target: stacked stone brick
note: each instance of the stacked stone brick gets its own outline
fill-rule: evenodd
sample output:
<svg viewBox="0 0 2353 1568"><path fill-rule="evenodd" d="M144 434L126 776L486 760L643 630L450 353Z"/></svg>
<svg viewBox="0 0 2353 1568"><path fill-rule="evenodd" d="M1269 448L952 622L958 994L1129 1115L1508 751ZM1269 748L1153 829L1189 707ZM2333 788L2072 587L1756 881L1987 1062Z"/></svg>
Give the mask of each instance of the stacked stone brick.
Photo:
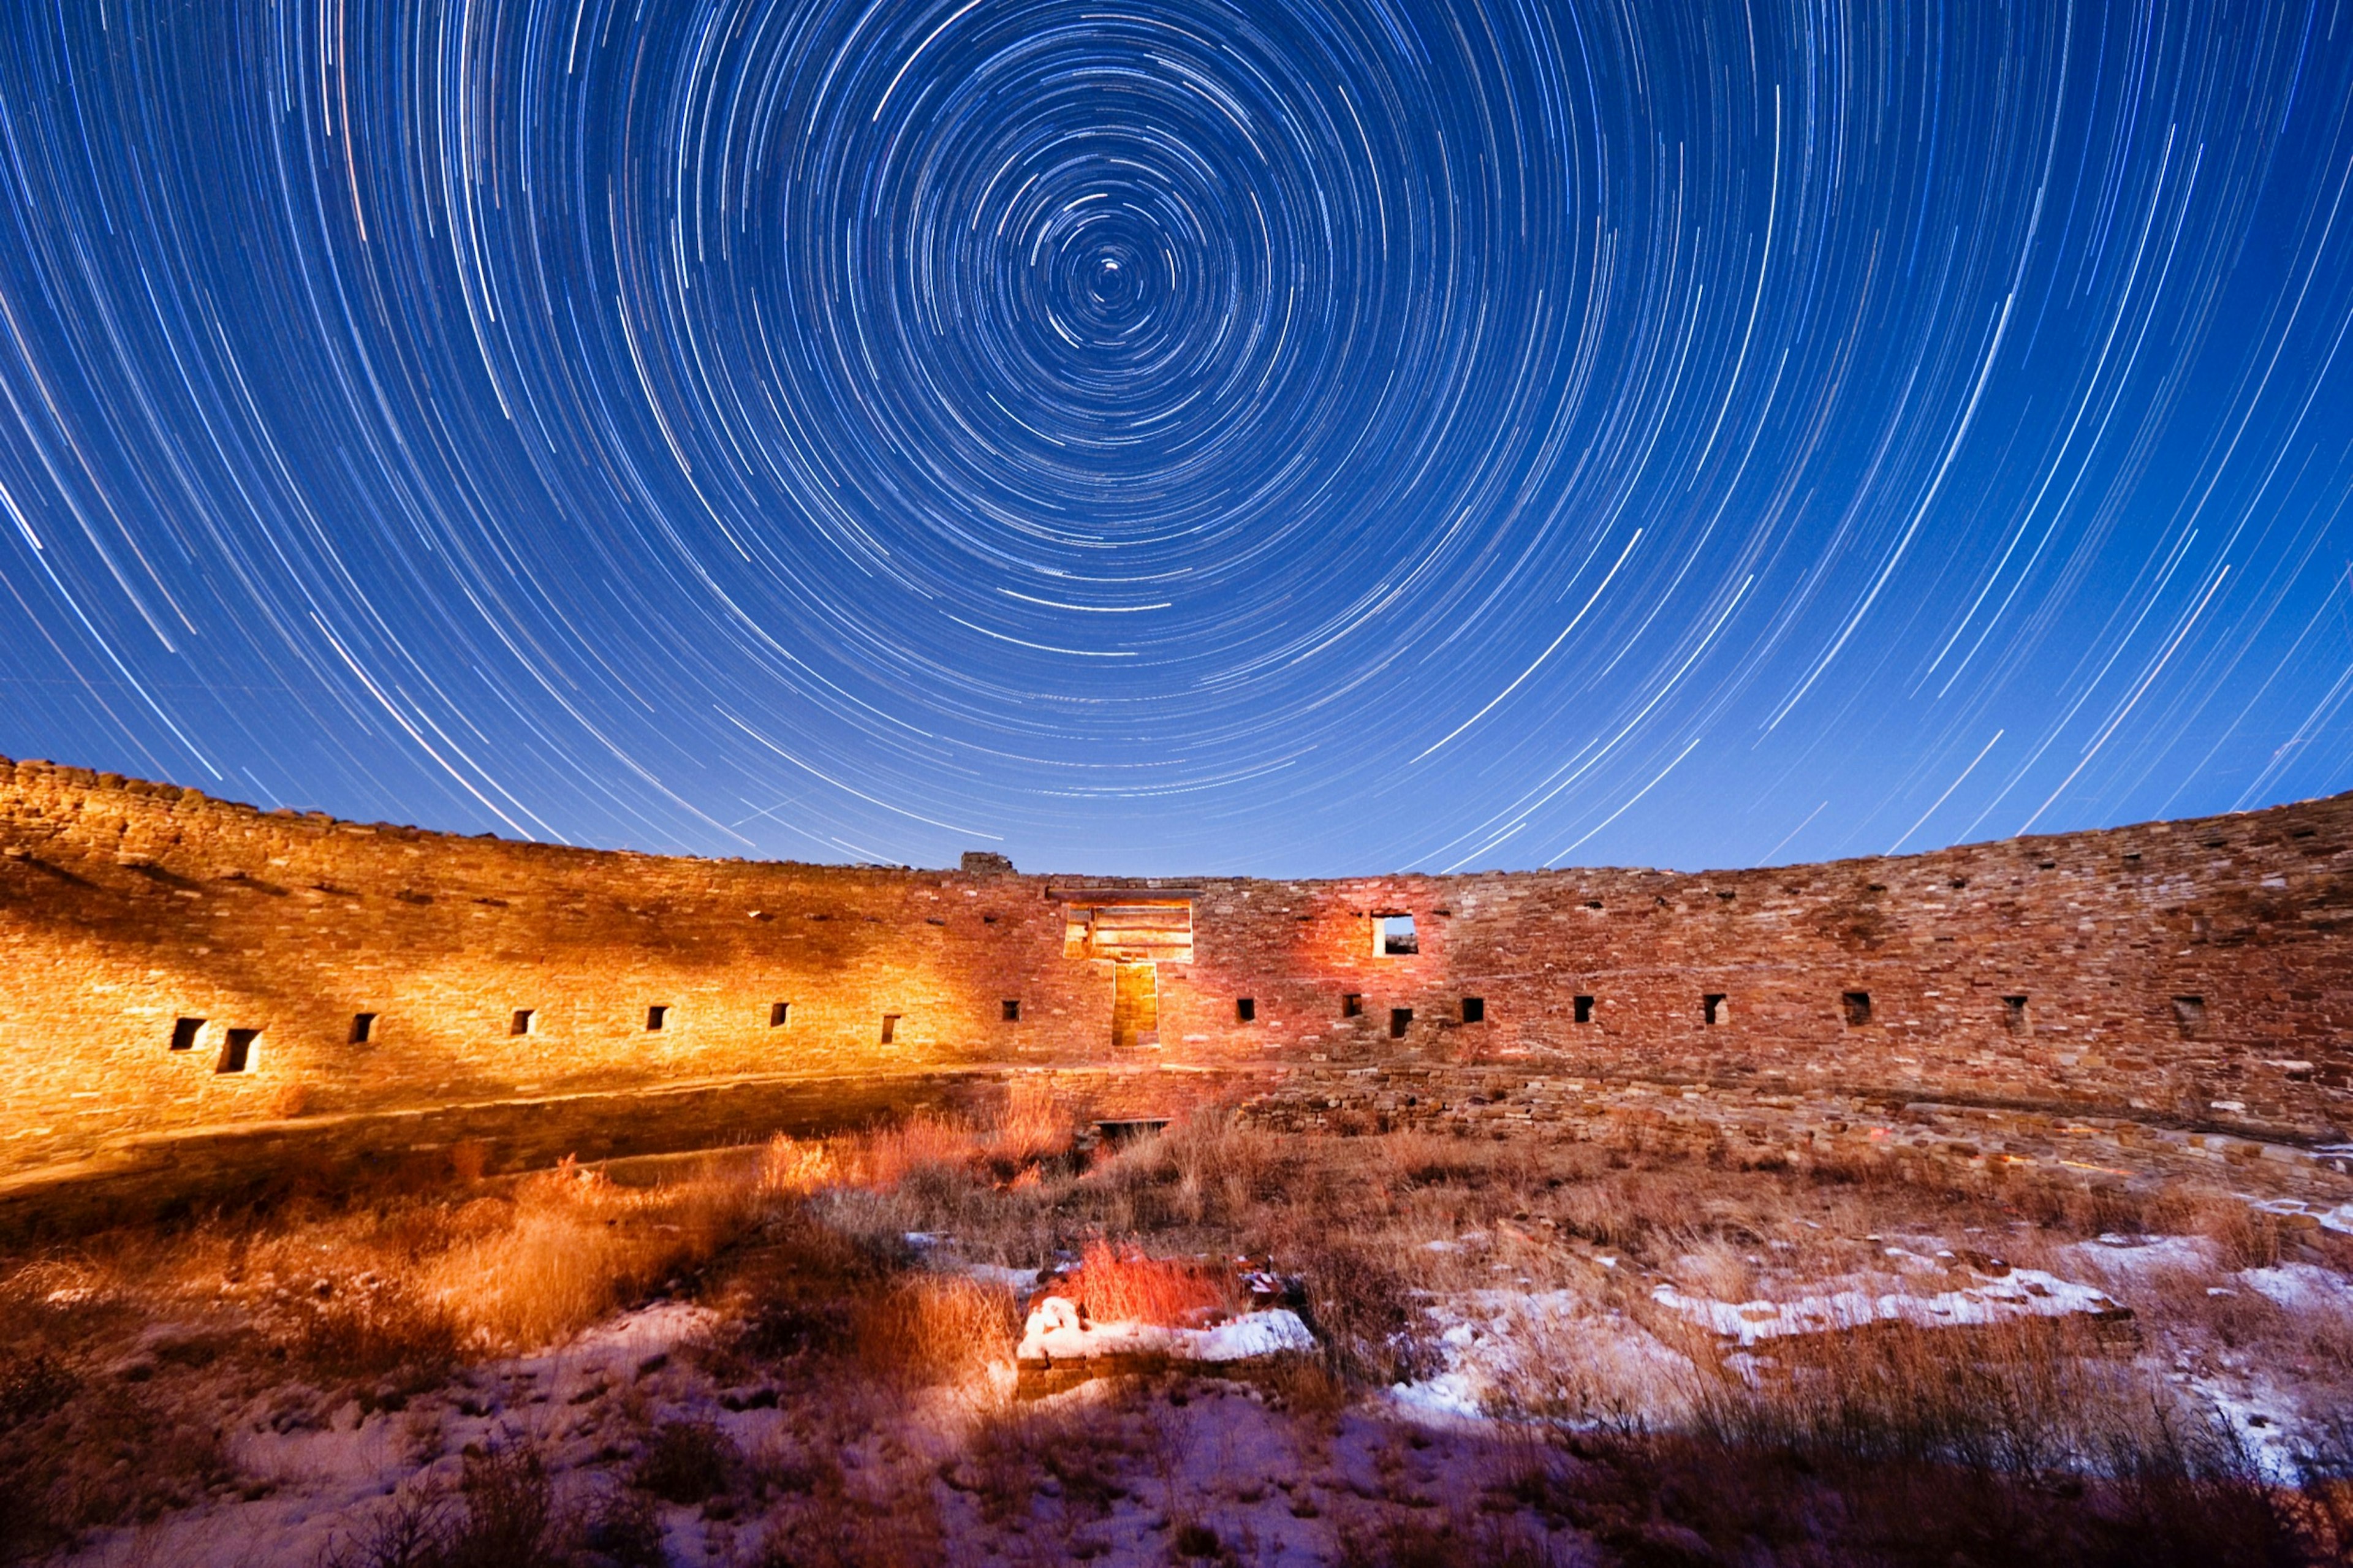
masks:
<svg viewBox="0 0 2353 1568"><path fill-rule="evenodd" d="M2353 795L2224 817L1985 844L1918 856L1722 873L1597 870L1293 881L1212 879L1168 884L1015 874L989 857L955 872L689 859L448 836L220 802L189 790L40 763L0 763L0 1034L14 1068L0 1082L0 1174L73 1163L123 1137L262 1122L400 1116L443 1106L628 1093L691 1082L789 1079L872 1084L896 1076L1129 1065L1111 1059L1116 963L1071 947L1071 899L1185 893L1192 903L1191 960L1157 965L1157 1044L1135 1056L1196 1087L1231 1074L1280 1077L1510 1068L1517 1080L1675 1081L1746 1096L1848 1094L2237 1131L2288 1142L2342 1139L2353 1094ZM1386 915L1412 915L1415 952L1377 952ZM228 1071L229 1029L252 1031L242 1070Z"/></svg>

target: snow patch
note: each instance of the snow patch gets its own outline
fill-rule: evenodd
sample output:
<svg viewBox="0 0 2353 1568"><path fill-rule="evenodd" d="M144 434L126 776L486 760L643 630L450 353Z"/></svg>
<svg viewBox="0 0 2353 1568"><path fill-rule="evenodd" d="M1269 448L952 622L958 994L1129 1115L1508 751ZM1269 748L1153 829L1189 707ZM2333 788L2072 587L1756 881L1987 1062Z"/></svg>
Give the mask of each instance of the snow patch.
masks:
<svg viewBox="0 0 2353 1568"><path fill-rule="evenodd" d="M1185 1328L1127 1321L1087 1321L1069 1299L1050 1294L1040 1299L1029 1313L1017 1353L1018 1361L1080 1362L1108 1355L1151 1355L1202 1363L1229 1363L1285 1352L1315 1351L1317 1342L1302 1320L1287 1308L1249 1312L1208 1327Z"/></svg>
<svg viewBox="0 0 2353 1568"><path fill-rule="evenodd" d="M1774 1338L1858 1329L1882 1323L1900 1322L1926 1328L1985 1325L2021 1318L2117 1314L2125 1310L2103 1291L2040 1270L2013 1268L2005 1277L1978 1285L1924 1295L1897 1292L1877 1293L1853 1289L1805 1296L1782 1304L1761 1300L1736 1304L1683 1293L1669 1283L1653 1288L1652 1300L1746 1348Z"/></svg>

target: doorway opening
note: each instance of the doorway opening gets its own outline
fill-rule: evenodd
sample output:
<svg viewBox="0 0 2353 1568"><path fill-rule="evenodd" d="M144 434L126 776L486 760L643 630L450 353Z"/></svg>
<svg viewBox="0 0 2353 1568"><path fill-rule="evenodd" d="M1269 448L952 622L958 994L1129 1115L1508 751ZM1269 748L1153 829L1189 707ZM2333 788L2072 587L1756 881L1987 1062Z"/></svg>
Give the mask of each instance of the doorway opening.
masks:
<svg viewBox="0 0 2353 1568"><path fill-rule="evenodd" d="M1156 964L1146 962L1122 962L1114 965L1114 993L1111 1043L1115 1050L1158 1047Z"/></svg>

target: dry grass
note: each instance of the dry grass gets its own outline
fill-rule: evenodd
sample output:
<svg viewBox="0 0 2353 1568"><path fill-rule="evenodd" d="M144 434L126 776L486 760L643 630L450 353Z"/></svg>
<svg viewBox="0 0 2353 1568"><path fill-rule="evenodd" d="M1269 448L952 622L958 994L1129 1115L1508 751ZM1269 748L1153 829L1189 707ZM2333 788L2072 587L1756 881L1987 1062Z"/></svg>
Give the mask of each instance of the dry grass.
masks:
<svg viewBox="0 0 2353 1568"><path fill-rule="evenodd" d="M1357 1394L1437 1370L1431 1306L1488 1292L1546 1301L1510 1329L1524 1359L1495 1373L1494 1410L1584 1436L1530 1468L1524 1500L1589 1532L1601 1558L1640 1563L1758 1555L1812 1564L2000 1561L1999 1528L2037 1561L2322 1561L2353 1537L2353 1320L2283 1310L2239 1282L2237 1270L2312 1262L2353 1273L2353 1244L2284 1226L2219 1188L2137 1188L1889 1162L1804 1171L1706 1162L1666 1147L1394 1135L1277 1135L1215 1107L1083 1166L1071 1158L1071 1113L1029 1089L977 1116L923 1115L851 1137L773 1140L633 1185L578 1168L205 1220L171 1232L104 1235L0 1268L0 1468L37 1516L0 1554L52 1544L93 1523L169 1511L237 1483L215 1432L222 1386L251 1400L315 1384L288 1407L400 1406L474 1359L543 1347L656 1292L698 1300L722 1326L690 1359L721 1387L762 1384L797 1413L791 1455L729 1451L706 1433L634 1406L636 1503L550 1500L538 1526L526 1463L398 1503L343 1563L448 1566L519 1519L501 1550L522 1563L578 1558L592 1533L604 1561L629 1562L653 1497L731 1498L775 1521L756 1560L777 1566L942 1561L942 1523L922 1465L846 1471L826 1456L918 1405L981 1413L944 1479L994 1524L1049 1515L1077 1542L1124 1489L1168 1461L1129 1402L1086 1418L911 1394L935 1384L983 1389L1018 1336L1011 1293L929 1268L907 1233L943 1235L961 1258L1032 1267L1075 1260L1063 1283L1094 1318L1172 1321L1238 1305L1230 1268L1189 1259L1265 1254L1300 1280L1324 1360L1287 1369L1270 1392L1283 1415L1328 1442ZM1977 1254L2081 1279L2105 1255L2080 1244L2116 1231L2204 1237L2207 1255L2097 1280L2136 1307L2135 1342L2068 1322L1820 1336L1737 1361L1649 1299L1655 1280L1733 1301L1896 1274L1887 1248ZM2338 1413L2346 1441L2307 1456L2305 1493L2266 1489L2175 1377L2272 1368L2310 1416ZM1514 1527L1428 1512L1345 1521L1344 1561L1545 1561ZM119 1379L136 1346L143 1381Z"/></svg>
<svg viewBox="0 0 2353 1568"><path fill-rule="evenodd" d="M1057 1277L1053 1290L1078 1304L1089 1319L1100 1321L1131 1321L1174 1326L1196 1325L1206 1315L1236 1310L1241 1304L1233 1268L1207 1259L1149 1258L1135 1244L1114 1245L1098 1237L1086 1242L1077 1267Z"/></svg>
<svg viewBox="0 0 2353 1568"><path fill-rule="evenodd" d="M913 1276L901 1279L860 1300L854 1315L852 1331L858 1357L870 1372L880 1377L922 1384L965 1383L984 1373L990 1366L1010 1363L1021 1330L1015 1295L1006 1289L955 1276Z"/></svg>

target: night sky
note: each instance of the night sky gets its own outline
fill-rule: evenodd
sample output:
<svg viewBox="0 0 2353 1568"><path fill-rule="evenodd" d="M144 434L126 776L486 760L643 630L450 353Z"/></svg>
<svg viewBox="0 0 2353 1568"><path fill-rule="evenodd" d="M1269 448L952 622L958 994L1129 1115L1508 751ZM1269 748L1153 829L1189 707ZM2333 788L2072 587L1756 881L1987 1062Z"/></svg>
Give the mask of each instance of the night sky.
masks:
<svg viewBox="0 0 2353 1568"><path fill-rule="evenodd" d="M501 836L723 855L939 865L991 847L1031 869L1303 874L1599 863L1705 867L1820 858L2259 805L2353 787L2353 4L1660 5L1577 0L16 0L0 33L0 751L192 784L217 795Z"/></svg>

